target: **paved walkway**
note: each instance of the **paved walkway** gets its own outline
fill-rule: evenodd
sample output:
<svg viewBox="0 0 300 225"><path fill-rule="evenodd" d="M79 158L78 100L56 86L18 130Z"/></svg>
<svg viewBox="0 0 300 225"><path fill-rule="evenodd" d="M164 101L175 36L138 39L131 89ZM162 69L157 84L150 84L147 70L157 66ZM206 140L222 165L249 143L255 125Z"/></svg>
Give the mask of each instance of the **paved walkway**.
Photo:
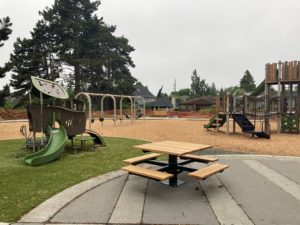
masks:
<svg viewBox="0 0 300 225"><path fill-rule="evenodd" d="M200 182L183 174L180 176L186 183L176 188L169 187L155 181L132 175L128 176L126 173L118 171L91 179L63 191L40 205L22 218L18 223L57 224L174 224L233 225L250 225L291 224L300 225L300 158L241 155L225 155L219 156L220 162L229 164L230 168L219 174ZM194 167L199 168L202 164L194 163Z"/></svg>

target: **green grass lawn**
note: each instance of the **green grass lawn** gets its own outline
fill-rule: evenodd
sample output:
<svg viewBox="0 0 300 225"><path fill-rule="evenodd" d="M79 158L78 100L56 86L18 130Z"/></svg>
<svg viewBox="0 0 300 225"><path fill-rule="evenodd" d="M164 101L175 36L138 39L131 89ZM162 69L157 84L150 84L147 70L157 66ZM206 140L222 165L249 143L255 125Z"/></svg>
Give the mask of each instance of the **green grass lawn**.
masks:
<svg viewBox="0 0 300 225"><path fill-rule="evenodd" d="M124 165L122 161L124 159L142 154L140 151L133 150L132 146L144 143L143 141L119 138L104 138L108 147L98 148L95 152L89 151L81 152L78 154L66 154L62 159L37 167L33 167L25 165L22 157L15 158L16 153L23 145L23 140L10 140L0 141L0 222L15 222L23 215L39 204L55 194L73 185L92 177L111 171L119 169Z"/></svg>

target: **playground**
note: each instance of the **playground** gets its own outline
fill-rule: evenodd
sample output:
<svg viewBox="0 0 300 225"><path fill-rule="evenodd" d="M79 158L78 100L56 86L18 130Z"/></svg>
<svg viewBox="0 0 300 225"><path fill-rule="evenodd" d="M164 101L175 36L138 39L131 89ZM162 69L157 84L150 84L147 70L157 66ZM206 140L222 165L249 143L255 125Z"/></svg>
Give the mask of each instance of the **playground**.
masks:
<svg viewBox="0 0 300 225"><path fill-rule="evenodd" d="M246 135L240 132L240 128L236 128L237 133L226 135L226 127L221 127L219 132L213 131L207 131L203 127L209 120L194 120L172 119L162 119L160 120L137 120L132 125L130 120L125 120L120 124L115 127L113 121L105 121L105 125L102 128L100 121L95 121L92 125L92 129L103 136L122 137L152 141L170 140L197 143L209 144L214 146L214 148L227 150L237 152L244 152L256 154L263 154L291 156L300 156L300 141L299 134L289 134L283 133L277 134L274 130L272 133L272 138L268 139L252 138L251 135ZM0 130L3 131L0 138L1 140L12 139L21 139L22 137L19 133L20 126L29 124L26 122L13 122L6 123L2 122L0 125ZM275 121L271 124L271 128L277 126ZM231 125L230 130L232 130L232 122Z"/></svg>
<svg viewBox="0 0 300 225"><path fill-rule="evenodd" d="M267 94L265 98L254 96L240 96L228 95L216 97L216 113L209 118L156 118L146 117L145 100L139 97L96 93L79 93L73 100L59 83L31 76L32 84L29 95L29 103L26 107L29 120L17 121L1 121L0 128L2 132L0 144L6 146L0 159L5 174L3 182L7 187L1 189L4 199L0 199L0 203L5 209L0 216L6 221L33 223L152 223L183 223L198 224L199 218L196 208L203 213L201 220L211 224L268 224L272 223L279 224L284 220L296 225L300 219L296 210L300 197L299 176L295 172L299 166L300 147L299 130L299 93L294 97L295 88L292 83L286 89L286 83L278 85L284 90L273 97ZM284 201L293 218L285 218L286 213L278 214L281 205L272 205L272 216L264 216L271 206L266 203L260 210L263 214L255 213L256 204L265 195L267 200L276 198L278 202ZM107 96L113 100L114 115L104 118L104 100ZM95 105L90 97L101 97L100 117ZM261 182L264 194L257 192L256 182ZM122 106L124 98L130 101L125 113ZM137 98L143 101L143 109L137 109ZM253 203L245 193L253 193ZM124 170L97 177L95 177L119 169ZM133 217L126 217L133 206ZM96 193L103 201L94 201ZM118 117L117 115L117 98L120 104ZM166 193L162 196L155 200L158 193ZM11 207L12 201L17 203L18 207ZM266 82L266 93L271 90ZM17 189L20 184L23 188L21 193ZM85 99L75 99L82 95ZM284 71L280 65L277 70ZM90 204L95 205L90 210ZM149 164L155 165L150 169ZM240 185L249 182L246 186ZM62 197L66 191L66 197Z"/></svg>
<svg viewBox="0 0 300 225"><path fill-rule="evenodd" d="M255 98L254 104L242 103L241 112L237 113L236 98L224 97L223 106L217 104L218 109L224 108L223 113L216 109L216 114L210 118L146 118L144 99L142 111L137 115L136 99L131 96L122 96L106 94L82 94L87 101L69 99L68 93L57 83L32 76L32 89L39 91L34 104L30 93L27 108L28 120L8 120L0 122L2 154L0 158L4 176L0 183L1 205L0 221L10 222L42 224L90 224L94 223L115 224L143 223L152 224L199 224L199 222L207 224L280 224L288 221L292 224L298 224L300 219L296 209L300 198L299 176L295 172L299 166L299 156L300 139L298 133L280 133L278 127L284 124L280 118L281 114L276 114L277 118L266 116L247 118L245 106L252 105L256 114L258 108L262 108ZM104 118L103 102L106 97L112 98L114 107L113 116ZM90 96L102 96L100 118L92 108L92 102ZM123 117L121 101L125 98L130 100L129 114ZM286 211L282 211L280 204L268 204L269 199L285 203ZM116 98L120 99L120 114L117 118ZM257 182L261 184L259 193L256 186ZM251 201L245 193L252 193ZM258 202L261 214L256 211ZM53 100L44 104L50 96ZM287 212L293 215L288 218ZM155 165L150 169L149 164ZM149 151L153 153L142 154ZM261 126L261 131L256 130ZM265 216L270 211L270 216Z"/></svg>

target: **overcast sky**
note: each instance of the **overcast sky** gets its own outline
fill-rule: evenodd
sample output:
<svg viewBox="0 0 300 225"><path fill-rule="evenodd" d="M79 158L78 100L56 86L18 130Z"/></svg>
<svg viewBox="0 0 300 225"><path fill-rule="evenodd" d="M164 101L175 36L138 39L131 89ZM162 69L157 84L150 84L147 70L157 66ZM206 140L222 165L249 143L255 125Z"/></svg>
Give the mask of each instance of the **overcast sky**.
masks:
<svg viewBox="0 0 300 225"><path fill-rule="evenodd" d="M268 62L299 60L300 48L300 0L295 0L103 0L97 13L108 24L117 26L116 35L123 35L129 39L129 43L136 49L132 55L133 60L136 65L131 74L148 87L156 95L158 90L163 84L165 93L173 91L175 78L177 90L190 87L192 70L197 69L198 74L208 82L214 82L218 88L238 85L241 77L246 69L251 70L257 85L264 79L264 64ZM0 17L10 16L13 23L13 34L0 50L0 67L8 60L13 48L13 44L17 37L29 37L30 32L39 18L38 11L52 5L55 0L0 0ZM9 78L0 79L1 85L8 82Z"/></svg>

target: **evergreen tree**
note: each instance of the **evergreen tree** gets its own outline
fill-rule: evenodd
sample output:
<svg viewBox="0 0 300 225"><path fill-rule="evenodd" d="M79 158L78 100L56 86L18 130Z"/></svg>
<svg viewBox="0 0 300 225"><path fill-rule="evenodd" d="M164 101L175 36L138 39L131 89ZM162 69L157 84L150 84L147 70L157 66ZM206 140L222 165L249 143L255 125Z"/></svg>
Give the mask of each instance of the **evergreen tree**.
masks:
<svg viewBox="0 0 300 225"><path fill-rule="evenodd" d="M7 98L10 94L9 85L6 85L2 88L4 89L0 91L0 107L2 107L6 104L5 103L6 96Z"/></svg>
<svg viewBox="0 0 300 225"><path fill-rule="evenodd" d="M250 72L247 69L244 74L244 75L240 81L240 88L247 92L251 92L255 90L256 87L254 79Z"/></svg>
<svg viewBox="0 0 300 225"><path fill-rule="evenodd" d="M54 80L60 76L67 84L68 90L78 92L83 91L87 91L120 94L131 94L134 89L133 85L136 80L131 74L129 68L135 66L129 54L135 49L128 44L128 40L124 37L116 37L112 34L116 31L116 26L107 26L100 17L100 20L95 13L99 5L99 1L81 0L55 0L54 5L50 8L47 7L44 11L40 12L42 19L38 21L35 27L31 33L32 38L28 39L18 39L14 46L14 52L11 56L10 67L13 73L11 84L17 91L15 95L23 95L29 90L31 81L30 76L35 75L50 80Z"/></svg>
<svg viewBox="0 0 300 225"><path fill-rule="evenodd" d="M212 96L216 96L217 94L217 89L214 82L213 82L211 86L208 86L208 89L206 95Z"/></svg>
<svg viewBox="0 0 300 225"><path fill-rule="evenodd" d="M190 96L191 92L191 89L189 88L185 88L183 89L179 89L181 90L171 92L171 96Z"/></svg>
<svg viewBox="0 0 300 225"><path fill-rule="evenodd" d="M157 98L162 98L163 94L162 92L163 86L159 89L157 96L155 97Z"/></svg>
<svg viewBox="0 0 300 225"><path fill-rule="evenodd" d="M192 74L191 78L192 82L191 87L191 94L194 96L198 95L200 91L199 89L200 85L200 78L197 74L197 73L196 69L195 69Z"/></svg>
<svg viewBox="0 0 300 225"><path fill-rule="evenodd" d="M106 92L116 92L127 93L133 90L133 84L136 80L130 75L129 67L135 67L129 55L134 49L128 44L128 40L123 37L115 37L113 34L116 28L115 26L109 26L104 23L102 19L99 19L95 13L101 1L79 0L56 0L52 8L46 8L41 14L48 25L47 25L52 32L52 37L55 44L58 55L67 65L73 68L73 73L71 79L74 80L75 92L77 93L83 90L88 90Z"/></svg>
<svg viewBox="0 0 300 225"><path fill-rule="evenodd" d="M13 94L13 96L22 96L25 98L31 86L31 76L36 76L50 80L55 80L59 76L58 74L60 70L59 67L59 63L52 59L51 53L47 52L46 44L39 37L37 33L32 33L33 39L22 39L18 38L14 45L14 51L10 58L10 66L12 74L11 85L16 91Z"/></svg>
<svg viewBox="0 0 300 225"><path fill-rule="evenodd" d="M12 32L13 31L9 28L13 25L12 24L9 17L5 17L2 19L0 19L0 47L1 47L5 44L1 41L5 41L9 39L9 36Z"/></svg>
<svg viewBox="0 0 300 225"><path fill-rule="evenodd" d="M13 25L12 24L9 17L4 17L6 18L0 19L0 46L1 48L4 44L3 41L5 41L9 39L9 35L12 33L12 29L9 28ZM0 67L0 78L2 78L4 77L6 72L9 71L9 67L8 64L5 64L4 68Z"/></svg>
<svg viewBox="0 0 300 225"><path fill-rule="evenodd" d="M209 86L205 81L205 80L200 78L200 75L199 77L195 68L191 77L192 82L191 87L191 93L193 97L195 97L204 96L208 94L209 90Z"/></svg>

